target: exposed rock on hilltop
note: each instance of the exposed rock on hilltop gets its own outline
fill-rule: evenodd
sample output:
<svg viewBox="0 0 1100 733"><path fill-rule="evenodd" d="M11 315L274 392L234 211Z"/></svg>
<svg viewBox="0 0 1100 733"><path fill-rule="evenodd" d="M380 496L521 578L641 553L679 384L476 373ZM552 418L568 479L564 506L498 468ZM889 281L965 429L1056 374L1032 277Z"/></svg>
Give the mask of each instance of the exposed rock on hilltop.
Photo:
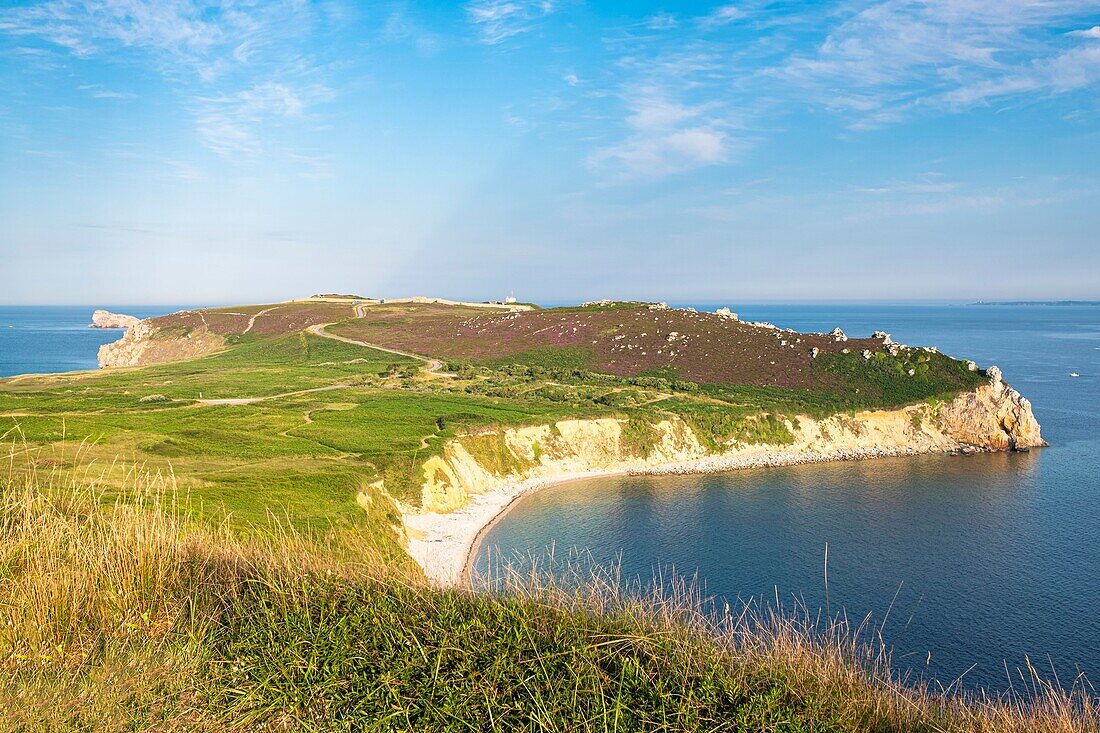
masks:
<svg viewBox="0 0 1100 733"><path fill-rule="evenodd" d="M138 323L140 319L130 315L118 314L105 310L100 309L93 312L90 328L109 329L116 329L118 328L127 329L132 327Z"/></svg>

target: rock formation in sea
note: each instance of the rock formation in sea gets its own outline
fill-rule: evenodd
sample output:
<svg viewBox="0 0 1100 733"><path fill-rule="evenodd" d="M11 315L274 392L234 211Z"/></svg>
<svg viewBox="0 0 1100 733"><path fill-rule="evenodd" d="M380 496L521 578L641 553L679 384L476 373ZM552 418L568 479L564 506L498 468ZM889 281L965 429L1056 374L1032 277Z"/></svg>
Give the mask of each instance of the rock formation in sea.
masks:
<svg viewBox="0 0 1100 733"><path fill-rule="evenodd" d="M105 310L100 309L94 311L89 327L103 329L127 329L132 327L139 322L140 319L129 315L115 313Z"/></svg>

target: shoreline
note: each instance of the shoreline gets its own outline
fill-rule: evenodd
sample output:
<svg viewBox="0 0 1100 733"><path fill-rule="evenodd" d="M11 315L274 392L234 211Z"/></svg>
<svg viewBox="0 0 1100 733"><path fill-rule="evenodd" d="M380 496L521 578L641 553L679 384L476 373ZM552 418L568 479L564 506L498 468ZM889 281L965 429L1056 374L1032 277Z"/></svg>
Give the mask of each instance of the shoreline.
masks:
<svg viewBox="0 0 1100 733"><path fill-rule="evenodd" d="M581 479L628 475L705 475L737 470L935 454L958 455L994 451L958 444L939 448L920 446L893 448L874 447L859 449L819 451L802 448L737 450L693 459L650 464L640 460L623 464L513 480L502 479L498 486L483 493L471 495L468 505L449 513L407 514L403 516L408 536L408 552L423 570L429 581L438 586L451 587L470 585L476 557L489 531L525 496L551 486Z"/></svg>

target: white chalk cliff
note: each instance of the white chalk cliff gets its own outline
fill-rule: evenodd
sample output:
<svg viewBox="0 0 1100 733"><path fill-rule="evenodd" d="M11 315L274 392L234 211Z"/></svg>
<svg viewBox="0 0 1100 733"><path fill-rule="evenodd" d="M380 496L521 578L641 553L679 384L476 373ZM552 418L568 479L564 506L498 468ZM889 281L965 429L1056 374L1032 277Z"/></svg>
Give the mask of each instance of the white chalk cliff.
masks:
<svg viewBox="0 0 1100 733"><path fill-rule="evenodd" d="M424 463L420 506L398 505L403 515L408 551L433 582L446 586L460 582L468 554L481 530L516 497L551 483L583 476L617 473L704 473L741 468L933 453L1020 450L1046 445L1029 402L1004 382L998 369L990 368L990 382L947 402L922 403L894 410L874 410L816 419L802 415L786 423L794 440L786 444L745 444L732 441L718 451L708 450L685 422L673 417L650 426L654 437L643 456L624 431L627 422L611 418L559 421L555 424L507 429L495 434L510 458L507 473L485 466L476 459L476 442L490 436L461 436L446 443L441 454Z"/></svg>

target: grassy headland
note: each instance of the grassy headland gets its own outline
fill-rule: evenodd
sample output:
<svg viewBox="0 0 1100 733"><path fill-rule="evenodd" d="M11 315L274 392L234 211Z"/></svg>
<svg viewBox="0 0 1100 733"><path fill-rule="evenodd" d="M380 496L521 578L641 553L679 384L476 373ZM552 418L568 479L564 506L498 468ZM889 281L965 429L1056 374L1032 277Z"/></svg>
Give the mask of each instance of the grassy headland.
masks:
<svg viewBox="0 0 1100 733"><path fill-rule="evenodd" d="M454 435L577 417L632 418L639 429L672 414L684 418L709 442L784 440L782 418L897 405L950 396L985 380L956 359L924 350L904 350L892 356L881 338L839 341L832 337L762 329L718 316L632 304L510 312L429 303L371 304L305 302L184 312L152 320L154 338L168 345L202 330L224 342L219 351L199 358L140 367L0 380L0 429L39 447L89 439L88 457L108 462L118 456L172 473L208 513L227 512L243 526L263 521L268 510L284 513L300 527L327 528L365 521L357 495L374 496L379 478L393 497L417 504L420 465ZM326 332L382 347L442 359L452 378L427 373L418 359L322 337L303 329L330 324Z"/></svg>
<svg viewBox="0 0 1100 733"><path fill-rule="evenodd" d="M816 416L950 398L987 380L962 362L928 350L900 348L881 338L855 340L759 327L716 316L630 303L512 313L434 303L369 304L333 299L173 314L150 322L158 362L171 357L173 344L196 336L214 348L199 358L100 371L0 379L0 432L11 442L6 479L0 479L0 654L2 723L15 729L570 730L1095 730L1093 701L1040 687L1030 703L941 698L893 680L883 653L856 644L840 626L823 629L774 615L711 616L690 594L673 599L625 593L597 575L564 588L544 578L509 578L493 593L430 589L405 551L396 501L419 503L423 463L459 435L480 465L507 474L519 459L502 440L502 430L579 417L617 417L625 446L643 456L654 447L656 422L676 416L716 450L731 441L783 445L798 415Z"/></svg>

